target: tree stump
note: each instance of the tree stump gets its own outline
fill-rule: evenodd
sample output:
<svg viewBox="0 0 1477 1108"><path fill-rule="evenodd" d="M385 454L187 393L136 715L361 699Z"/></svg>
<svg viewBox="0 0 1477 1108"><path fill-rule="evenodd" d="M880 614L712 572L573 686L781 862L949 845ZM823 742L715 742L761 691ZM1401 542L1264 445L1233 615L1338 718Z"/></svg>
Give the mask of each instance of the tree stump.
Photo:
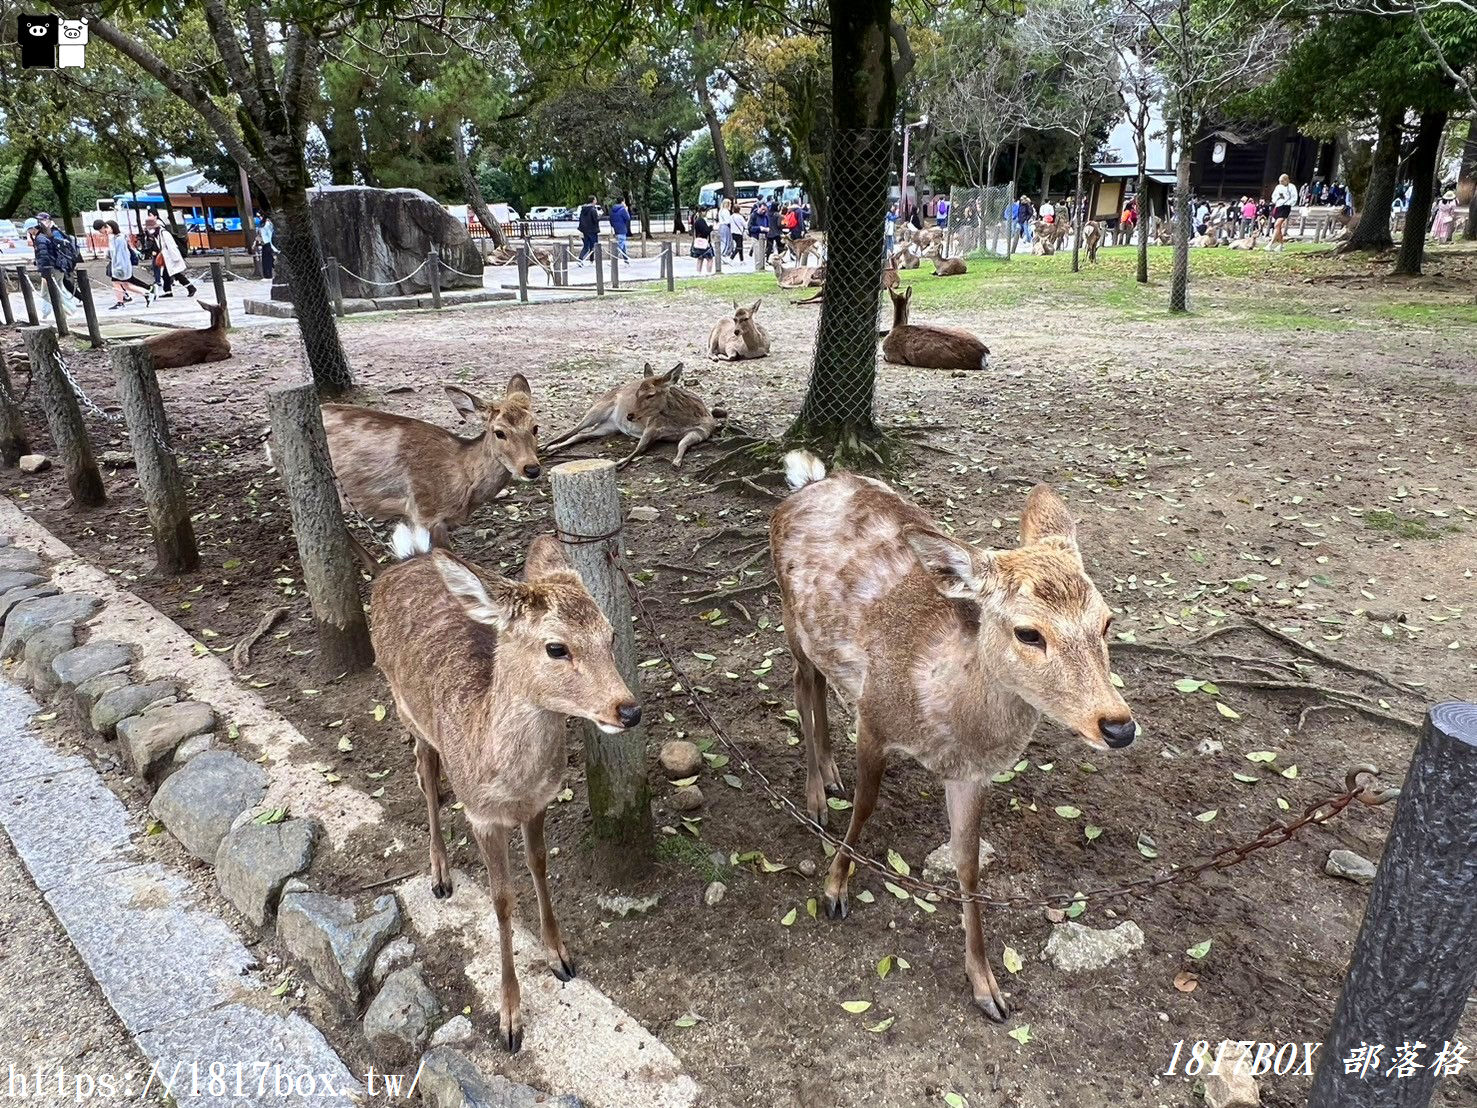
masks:
<svg viewBox="0 0 1477 1108"><path fill-rule="evenodd" d="M151 354L144 342L129 342L113 347L110 358L127 420L140 490L145 501L156 554L156 567L160 572L177 575L192 572L199 567L199 556L179 468L171 443L167 419Z"/></svg>
<svg viewBox="0 0 1477 1108"><path fill-rule="evenodd" d="M18 398L14 390L4 357L0 355L0 458L6 466L13 467L17 465L20 457L31 451Z"/></svg>
<svg viewBox="0 0 1477 1108"><path fill-rule="evenodd" d="M89 442L78 399L63 370L55 332L49 327L34 325L21 328L21 335L32 369L32 378L58 453L63 461L73 502L79 509L97 507L106 501L102 479Z"/></svg>

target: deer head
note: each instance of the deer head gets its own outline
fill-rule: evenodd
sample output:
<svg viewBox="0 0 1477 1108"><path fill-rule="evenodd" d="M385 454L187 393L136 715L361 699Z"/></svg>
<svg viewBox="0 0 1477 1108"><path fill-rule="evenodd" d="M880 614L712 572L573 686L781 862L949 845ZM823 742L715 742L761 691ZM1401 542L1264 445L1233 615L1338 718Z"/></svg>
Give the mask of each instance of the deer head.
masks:
<svg viewBox="0 0 1477 1108"><path fill-rule="evenodd" d="M1028 497L1021 521L1021 546L1015 550L986 551L930 530L914 528L903 535L942 596L978 605L979 619L974 643L980 667L1030 705L1077 733L1093 748L1122 748L1133 742L1137 728L1127 704L1111 682L1106 639L1113 616L1085 571L1075 536L1075 525L1064 502L1046 485L1037 485Z"/></svg>
<svg viewBox="0 0 1477 1108"><path fill-rule="evenodd" d="M762 302L762 297L747 308L741 307L735 300L734 307L733 320L737 326L742 327L746 324L750 323L757 312Z"/></svg>
<svg viewBox="0 0 1477 1108"><path fill-rule="evenodd" d="M536 441L538 430L531 407L531 393L528 381L522 374L515 373L510 379L502 399L496 402L486 400L456 385L444 384L444 390L459 415L466 419L476 416L481 419L486 429L484 444L495 459L514 477L525 480L535 480L541 473Z"/></svg>
<svg viewBox="0 0 1477 1108"><path fill-rule="evenodd" d="M910 311L910 304L913 290L910 285L901 295L889 287L888 291L894 312L893 327L901 327L908 323Z"/></svg>

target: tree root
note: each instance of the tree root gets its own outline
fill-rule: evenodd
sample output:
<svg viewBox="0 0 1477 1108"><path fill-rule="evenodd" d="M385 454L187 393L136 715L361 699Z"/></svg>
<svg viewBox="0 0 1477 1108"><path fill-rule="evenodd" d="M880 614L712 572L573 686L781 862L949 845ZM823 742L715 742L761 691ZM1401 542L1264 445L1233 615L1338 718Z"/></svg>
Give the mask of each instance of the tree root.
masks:
<svg viewBox="0 0 1477 1108"><path fill-rule="evenodd" d="M722 601L733 597L746 595L752 593L765 591L775 586L776 580L773 576L764 581L755 584L723 589L698 596L694 596L690 593L684 595L683 602L690 604L702 603L712 601Z"/></svg>
<svg viewBox="0 0 1477 1108"><path fill-rule="evenodd" d="M289 609L285 607L277 607L266 613L256 627L237 643L232 652L232 664L234 669L239 672L243 671L250 663L251 652L257 642L282 618L289 614Z"/></svg>
<svg viewBox="0 0 1477 1108"><path fill-rule="evenodd" d="M735 537L768 541L768 528L750 528L724 527L710 535L703 538L694 545L693 552L698 552L705 546L718 541L726 537Z"/></svg>

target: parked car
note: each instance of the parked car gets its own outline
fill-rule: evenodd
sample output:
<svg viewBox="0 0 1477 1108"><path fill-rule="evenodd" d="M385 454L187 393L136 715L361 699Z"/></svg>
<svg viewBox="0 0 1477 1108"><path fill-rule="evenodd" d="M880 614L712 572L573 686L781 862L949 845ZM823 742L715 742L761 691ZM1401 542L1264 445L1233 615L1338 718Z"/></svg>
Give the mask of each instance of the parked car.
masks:
<svg viewBox="0 0 1477 1108"><path fill-rule="evenodd" d="M560 213L566 210L556 206L535 206L528 211L527 218L531 221L549 221L561 218Z"/></svg>

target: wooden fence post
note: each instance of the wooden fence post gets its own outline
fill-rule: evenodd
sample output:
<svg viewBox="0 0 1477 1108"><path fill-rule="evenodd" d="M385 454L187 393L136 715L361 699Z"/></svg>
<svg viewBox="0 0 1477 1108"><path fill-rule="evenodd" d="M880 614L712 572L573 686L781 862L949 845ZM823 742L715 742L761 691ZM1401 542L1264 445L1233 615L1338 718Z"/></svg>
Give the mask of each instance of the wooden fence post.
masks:
<svg viewBox="0 0 1477 1108"><path fill-rule="evenodd" d="M433 307L439 310L442 306L440 259L439 254L433 250L427 255L427 267L432 298Z"/></svg>
<svg viewBox="0 0 1477 1108"><path fill-rule="evenodd" d="M568 284L568 277L570 258L570 252L569 243L558 243L554 285L565 288Z"/></svg>
<svg viewBox="0 0 1477 1108"><path fill-rule="evenodd" d="M310 381L269 390L267 400L275 458L288 495L295 538L318 633L318 661L325 677L368 667L374 658L358 586L359 577L330 462L317 392Z"/></svg>
<svg viewBox="0 0 1477 1108"><path fill-rule="evenodd" d="M75 273L91 345L95 350L104 346L91 287L89 274L79 267Z"/></svg>
<svg viewBox="0 0 1477 1108"><path fill-rule="evenodd" d="M9 283L2 268L0 271L0 313L3 313L3 321L6 326L13 326L15 322L13 310L9 298Z"/></svg>
<svg viewBox="0 0 1477 1108"><path fill-rule="evenodd" d="M61 366L56 334L50 327L33 325L21 328L21 335L31 366L32 381L37 387L40 401L58 453L64 462L69 490L77 507L90 508L103 504L106 499L101 476L89 442L78 399Z"/></svg>
<svg viewBox="0 0 1477 1108"><path fill-rule="evenodd" d="M39 317L35 299L35 290L26 274L26 266L18 265L15 270L25 306L28 324L34 326L39 324Z"/></svg>
<svg viewBox="0 0 1477 1108"><path fill-rule="evenodd" d="M1477 705L1450 701L1431 708L1403 785L1333 1020L1322 1048L1307 1108L1423 1108L1430 1103L1442 1068L1434 1062L1449 1047L1477 978L1477 901L1472 895L1473 860L1477 857L1477 823L1471 816L1477 801ZM1401 1071L1393 1065L1403 1043L1427 1043L1412 1073ZM1345 1064L1351 1053L1368 1043L1385 1047L1372 1066L1351 1070Z"/></svg>
<svg viewBox="0 0 1477 1108"><path fill-rule="evenodd" d="M17 465L20 457L30 452L30 447L21 410L11 382L5 358L0 354L0 460L7 466L13 467Z"/></svg>
<svg viewBox="0 0 1477 1108"><path fill-rule="evenodd" d="M140 491L145 501L156 554L156 567L160 572L177 575L192 572L199 567L199 556L179 468L171 443L167 419L152 358L146 343L128 342L112 347L110 358L128 426Z"/></svg>
<svg viewBox="0 0 1477 1108"><path fill-rule="evenodd" d="M631 692L640 700L631 601L620 565L622 514L615 463L605 459L583 459L556 465L551 472L554 522L563 544L564 552L615 629L614 653L617 667ZM629 877L650 865L654 849L647 770L645 728L637 726L615 735L605 735L594 724L585 723L586 777L595 838L610 876ZM598 542L587 541L591 536L610 536Z"/></svg>
<svg viewBox="0 0 1477 1108"><path fill-rule="evenodd" d="M63 291L54 271L49 271L42 275L44 291L52 308L54 326L58 336L65 337L70 335L70 327L62 294Z"/></svg>
<svg viewBox="0 0 1477 1108"><path fill-rule="evenodd" d="M611 249L610 264L610 287L614 289L619 289L619 249L613 245Z"/></svg>
<svg viewBox="0 0 1477 1108"><path fill-rule="evenodd" d="M669 292L674 291L675 287L675 256L672 242L668 241L664 244L663 253L663 259L667 288Z"/></svg>
<svg viewBox="0 0 1477 1108"><path fill-rule="evenodd" d="M722 274L722 254L721 239L716 241L712 235L710 235L710 247L713 251L714 255L714 274Z"/></svg>
<svg viewBox="0 0 1477 1108"><path fill-rule="evenodd" d="M218 303L222 309L223 325L228 331L231 327L229 308L226 297L223 271L221 262L212 260L210 265L212 280Z"/></svg>
<svg viewBox="0 0 1477 1108"><path fill-rule="evenodd" d="M529 247L526 242L518 247L516 256L518 279L519 301L526 304L529 300L529 290L528 286L529 272Z"/></svg>
<svg viewBox="0 0 1477 1108"><path fill-rule="evenodd" d="M331 297L333 302L335 315L342 318L344 313L341 269L337 258L329 255L325 260L325 271Z"/></svg>
<svg viewBox="0 0 1477 1108"><path fill-rule="evenodd" d="M592 259L596 292L597 296L603 296L605 291L603 270L602 266L603 258L602 244L597 240L594 245Z"/></svg>

